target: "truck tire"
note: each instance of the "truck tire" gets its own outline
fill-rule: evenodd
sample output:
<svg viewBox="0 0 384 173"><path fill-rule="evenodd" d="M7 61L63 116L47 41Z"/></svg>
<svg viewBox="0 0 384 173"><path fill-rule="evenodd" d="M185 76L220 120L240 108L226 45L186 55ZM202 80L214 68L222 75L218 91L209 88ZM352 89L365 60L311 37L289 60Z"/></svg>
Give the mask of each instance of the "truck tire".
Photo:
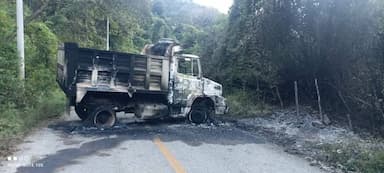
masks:
<svg viewBox="0 0 384 173"><path fill-rule="evenodd" d="M192 108L188 115L188 119L191 123L200 124L206 123L210 118L211 117L211 113L210 109L205 106L194 106L196 107L192 107Z"/></svg>
<svg viewBox="0 0 384 173"><path fill-rule="evenodd" d="M81 104L77 104L75 107L75 111L79 118L83 121L87 120L88 116L89 116L89 112L85 106Z"/></svg>
<svg viewBox="0 0 384 173"><path fill-rule="evenodd" d="M98 128L112 128L115 124L117 122L116 113L113 109L113 107L111 106L97 106L92 112L88 119L88 121Z"/></svg>

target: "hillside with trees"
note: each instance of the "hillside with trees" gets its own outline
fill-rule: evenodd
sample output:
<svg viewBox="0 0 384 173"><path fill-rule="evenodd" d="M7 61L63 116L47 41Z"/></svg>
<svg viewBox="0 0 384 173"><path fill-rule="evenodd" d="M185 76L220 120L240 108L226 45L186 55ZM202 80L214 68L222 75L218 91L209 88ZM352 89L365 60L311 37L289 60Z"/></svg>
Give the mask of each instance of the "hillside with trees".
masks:
<svg viewBox="0 0 384 173"><path fill-rule="evenodd" d="M322 102L325 112L331 114L330 119L348 123L348 115L350 115L353 126L364 127L378 134L382 133L384 121L384 59L383 48L384 9L383 2L378 0L369 1L351 0L272 0L257 0L247 1L235 0L228 19L228 23L223 34L214 48L215 52L210 58L211 70L209 74L225 84L231 92L248 91L253 93L253 102L280 104L277 94L281 95L283 104L288 105L294 103L294 81L298 81L299 97L301 104L306 105L317 106L317 97L314 80L318 78Z"/></svg>
<svg viewBox="0 0 384 173"><path fill-rule="evenodd" d="M351 120L354 126L369 128L373 133L383 130L384 114L384 51L384 3L378 0L365 1L355 0L291 0L285 1L275 0L271 1L259 0L245 1L235 0L228 16L220 13L215 9L203 7L188 0L140 0L121 0L115 1L87 0L50 1L46 0L27 1L25 6L27 71L26 91L22 92L16 76L15 23L15 3L9 0L1 1L0 13L1 65L1 79L0 83L2 90L0 102L2 109L10 110L28 105L35 107L38 102L27 104L31 98L47 98L46 94L55 90L55 54L59 42L76 42L85 47L105 49L106 35L106 19L110 19L111 33L111 50L130 52L140 52L144 45L165 37L177 39L185 47L186 52L198 54L204 59L203 64L207 76L212 77L225 84L228 96L235 95L236 99L263 105L266 104L289 105L294 102L293 82L297 80L300 93L300 102L306 105L316 105L316 93L314 79L318 79L325 112L332 114L331 119L344 122ZM251 95L241 94L249 91Z"/></svg>
<svg viewBox="0 0 384 173"><path fill-rule="evenodd" d="M224 83L227 95L233 100L244 101L252 106L279 105L288 106L294 102L293 82L297 80L300 102L304 105L316 106L317 102L314 80L318 79L324 112L327 112L332 120L344 122L351 121L353 126L368 128L372 132L378 133L383 130L384 114L384 45L384 2L377 0L366 1L354 0L301 0L273 1L259 0L245 1L235 0L228 16L213 9L194 4L191 0L120 0L114 1L86 0L51 1L45 0L25 1L26 58L27 80L23 90L16 76L17 68L15 42L15 3L10 0L0 1L1 76L0 81L1 88L0 103L2 110L13 111L5 114L9 115L18 112L19 108L36 107L54 91L55 95L59 95L55 81L55 54L59 42L76 42L85 47L105 49L106 35L106 20L110 20L110 39L111 50L130 52L140 52L144 45L165 37L174 38L182 44L186 52L198 54L204 59L203 64L205 75ZM31 105L29 100L35 100ZM247 110L240 107L238 110ZM1 126L7 126L5 122Z"/></svg>
<svg viewBox="0 0 384 173"><path fill-rule="evenodd" d="M204 7L196 4L191 0L31 0L24 0L26 59L26 81L20 81L17 76L16 23L15 0L0 0L0 151L7 147L16 134L22 134L43 120L61 115L64 109L65 98L56 83L56 55L59 42L75 42L84 47L106 49L106 26L107 18L110 22L110 42L111 50L116 51L139 53L145 44L152 43L164 37L176 39L184 46L185 52L199 55L202 59L204 75L223 83L225 95L229 101L232 115L255 116L258 111L280 107L286 108L295 105L294 81L298 84L299 103L303 106L311 106L317 110L319 93L321 97L321 106L332 122L340 123L354 130L363 129L376 136L383 136L384 132L384 0L235 0L228 15L219 13L216 9ZM319 89L317 93L315 83L317 78Z"/></svg>

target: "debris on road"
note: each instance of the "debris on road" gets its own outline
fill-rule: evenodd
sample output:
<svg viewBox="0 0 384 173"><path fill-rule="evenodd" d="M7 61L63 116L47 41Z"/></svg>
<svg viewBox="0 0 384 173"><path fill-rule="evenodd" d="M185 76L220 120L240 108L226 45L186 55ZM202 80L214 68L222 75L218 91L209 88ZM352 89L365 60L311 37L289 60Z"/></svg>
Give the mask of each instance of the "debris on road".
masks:
<svg viewBox="0 0 384 173"><path fill-rule="evenodd" d="M92 170L96 172L118 172L122 170L129 170L133 172L171 172L172 170L166 158L171 153L174 159L177 159L187 172L273 172L296 173L324 173L319 168L310 166L309 162L299 157L285 153L281 148L266 142L264 138L255 133L240 129L231 121L216 121L212 124L195 124L189 123L184 119L176 119L160 121L152 121L138 122L132 119L122 119L112 128L102 130L94 127L84 127L74 116L72 120L51 122L47 128L42 128L26 138L32 143L23 143L16 147L20 150L13 156L33 156L34 158L28 157L23 161L4 162L4 165L0 167L0 172L8 173L55 172L88 172ZM162 155L155 143L156 139L165 145L170 152ZM214 160L209 165L206 160ZM37 164L42 166L37 168ZM123 163L121 160L128 161Z"/></svg>
<svg viewBox="0 0 384 173"><path fill-rule="evenodd" d="M340 125L334 124L328 126L323 124L316 115L317 112L309 108L306 108L297 116L294 109L286 109L274 111L271 116L265 116L253 118L249 118L241 119L236 121L236 126L240 128L260 134L272 142L284 147L286 152L293 154L302 156L309 161L312 166L318 166L327 171L332 172L356 172L356 165L352 165L364 154L376 151L384 151L384 142L374 138L367 134L364 134L364 138L357 134Z"/></svg>

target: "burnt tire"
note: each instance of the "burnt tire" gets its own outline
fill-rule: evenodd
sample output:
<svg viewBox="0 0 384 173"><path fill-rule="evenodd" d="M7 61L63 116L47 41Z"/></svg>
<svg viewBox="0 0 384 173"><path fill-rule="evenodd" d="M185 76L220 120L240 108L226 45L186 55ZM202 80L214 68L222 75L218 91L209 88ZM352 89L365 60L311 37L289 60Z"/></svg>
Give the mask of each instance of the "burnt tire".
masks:
<svg viewBox="0 0 384 173"><path fill-rule="evenodd" d="M117 121L116 112L114 111L112 106L97 106L92 112L90 117L89 115L88 122L90 123L98 128L111 128L115 125Z"/></svg>
<svg viewBox="0 0 384 173"><path fill-rule="evenodd" d="M83 121L87 120L89 116L89 114L90 114L88 110L84 105L80 104L79 104L75 106L75 111L79 118Z"/></svg>
<svg viewBox="0 0 384 173"><path fill-rule="evenodd" d="M188 115L188 119L191 123L200 124L206 123L210 118L210 112L208 108L204 107L193 107L189 113Z"/></svg>

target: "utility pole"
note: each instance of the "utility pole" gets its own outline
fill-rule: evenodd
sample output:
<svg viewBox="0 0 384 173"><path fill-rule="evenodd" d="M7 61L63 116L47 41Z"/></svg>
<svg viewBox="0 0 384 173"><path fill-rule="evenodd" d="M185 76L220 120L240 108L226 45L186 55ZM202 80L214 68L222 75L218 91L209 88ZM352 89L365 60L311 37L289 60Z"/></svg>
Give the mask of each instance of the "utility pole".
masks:
<svg viewBox="0 0 384 173"><path fill-rule="evenodd" d="M24 48L24 29L23 4L23 0L16 0L16 9L17 27L17 48L19 60L19 77L21 80L25 80L25 66L24 59L25 55Z"/></svg>
<svg viewBox="0 0 384 173"><path fill-rule="evenodd" d="M106 46L106 50L110 51L109 50L109 46L110 48L109 43L109 39L110 41L109 34L110 30L109 32L110 29L109 18L108 16L107 19L107 35Z"/></svg>

